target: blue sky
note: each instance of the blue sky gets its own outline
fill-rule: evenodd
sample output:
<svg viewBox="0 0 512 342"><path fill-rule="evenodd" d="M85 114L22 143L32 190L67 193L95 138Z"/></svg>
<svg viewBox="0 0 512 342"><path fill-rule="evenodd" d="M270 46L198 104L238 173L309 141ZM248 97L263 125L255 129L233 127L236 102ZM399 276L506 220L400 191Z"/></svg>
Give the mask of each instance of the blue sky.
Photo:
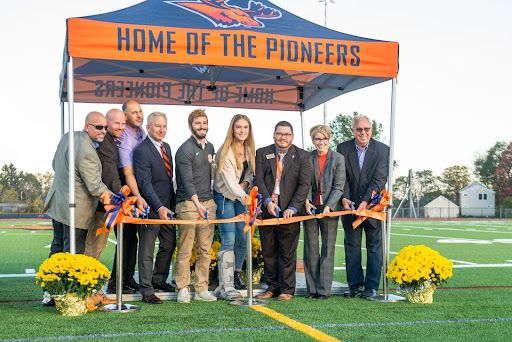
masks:
<svg viewBox="0 0 512 342"><path fill-rule="evenodd" d="M498 141L511 141L512 113L510 104L512 71L510 59L512 54L512 2L495 0L485 1L434 0L427 2L399 0L381 1L374 0L346 1L328 2L327 26L331 29L363 37L400 42L400 71L398 76L395 157L399 167L394 176L405 175L410 167L414 170L430 169L439 174L444 168L454 165L471 165L476 154L484 151ZM4 127L0 139L0 165L13 162L21 171L36 172L50 170L54 152L60 137L60 112L58 89L65 35L65 19L112 11L140 2L131 0L45 1L9 1L3 5L0 14L2 76L0 86ZM263 146L272 143L273 124L282 119L289 120L299 133L300 121L298 113L258 111L238 109L209 108L210 126L209 138L217 148L221 144L231 117L236 113L244 113L253 119L257 146ZM389 139L389 127L391 82L382 84L344 95L328 102L328 119L332 119L339 113L350 114L353 110L366 114L384 124L385 136ZM189 135L186 119L191 107L169 106L143 106L146 116L155 109L166 113L174 120L166 139L174 152ZM315 23L324 24L324 4L313 0L274 0L274 4ZM96 110L105 113L112 105L75 104L75 129L81 129L87 111ZM305 113L305 129L323 122L323 109L319 107ZM295 135L295 144L302 145L300 134ZM263 115L269 119L260 120ZM307 146L312 144L306 139Z"/></svg>

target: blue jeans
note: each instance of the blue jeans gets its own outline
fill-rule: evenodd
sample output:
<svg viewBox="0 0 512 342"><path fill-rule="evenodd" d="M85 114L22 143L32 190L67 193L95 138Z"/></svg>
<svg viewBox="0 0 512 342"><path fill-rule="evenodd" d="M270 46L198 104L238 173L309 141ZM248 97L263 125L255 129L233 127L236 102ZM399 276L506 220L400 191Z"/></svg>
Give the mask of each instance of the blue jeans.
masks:
<svg viewBox="0 0 512 342"><path fill-rule="evenodd" d="M240 271L242 267L246 254L246 236L243 231L245 226L245 222L237 222L235 223L231 222L229 223L220 223L218 224L221 236L221 243L220 250L233 250L233 245L235 245L234 249L235 259L235 270ZM245 212L245 207L239 200L231 200L214 190L213 191L213 198L217 206L216 214L218 219L225 219L234 217Z"/></svg>

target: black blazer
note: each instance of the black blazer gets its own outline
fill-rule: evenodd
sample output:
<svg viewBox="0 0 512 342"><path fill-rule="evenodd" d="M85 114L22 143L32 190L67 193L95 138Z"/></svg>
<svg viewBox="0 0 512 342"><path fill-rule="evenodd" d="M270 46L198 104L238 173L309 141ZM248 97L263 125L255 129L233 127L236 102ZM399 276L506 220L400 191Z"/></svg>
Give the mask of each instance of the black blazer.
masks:
<svg viewBox="0 0 512 342"><path fill-rule="evenodd" d="M280 204L282 212L289 207L296 208L299 214L303 210L305 201L310 190L312 173L309 158L309 153L293 145L291 145L286 156L280 182ZM275 178L277 170L277 161L276 146L274 144L261 148L256 151L256 160L254 181L254 185L258 187L258 191L262 195L263 201L271 197L275 184ZM268 212L266 207L262 206L263 216L265 218L273 217Z"/></svg>
<svg viewBox="0 0 512 342"><path fill-rule="evenodd" d="M362 169L359 170L358 154L355 145L355 139L342 143L337 146L337 151L345 157L346 173L346 180L344 190L342 197L355 202L355 210L364 200L370 205L372 191L379 193L384 189L388 176L389 150L388 146L371 138L365 156ZM376 220L369 219L373 226L377 224Z"/></svg>
<svg viewBox="0 0 512 342"><path fill-rule="evenodd" d="M109 132L107 132L104 139L96 150L102 165L102 181L113 193L117 194L120 190L122 186L119 173L119 158L118 147L114 138ZM100 202L98 205L98 211L105 212L104 205Z"/></svg>
<svg viewBox="0 0 512 342"><path fill-rule="evenodd" d="M134 172L141 195L146 201L151 208L150 218L159 218L157 211L162 205L169 209L174 211L175 205L175 194L173 184L172 175L169 177L162 157L149 137L146 138L134 151L133 160ZM173 161L170 147L167 143L163 142L171 167L173 167Z"/></svg>

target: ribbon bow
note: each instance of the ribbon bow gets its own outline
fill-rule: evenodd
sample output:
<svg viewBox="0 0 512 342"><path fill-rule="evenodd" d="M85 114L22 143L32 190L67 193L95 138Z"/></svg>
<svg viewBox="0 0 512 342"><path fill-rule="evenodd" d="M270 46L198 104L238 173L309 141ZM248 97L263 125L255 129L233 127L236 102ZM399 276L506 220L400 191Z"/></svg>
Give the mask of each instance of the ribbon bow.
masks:
<svg viewBox="0 0 512 342"><path fill-rule="evenodd" d="M378 212L382 211L385 207L390 205L389 200L393 194L387 192L385 188L381 193L372 192L371 202L367 209L369 211L374 212ZM360 215L353 223L353 229L357 228L363 221L367 219L367 216Z"/></svg>
<svg viewBox="0 0 512 342"><path fill-rule="evenodd" d="M125 184L117 194L115 194L105 191L100 197L103 201L106 212L104 216L105 220L105 225L97 230L97 235L110 232L115 225L122 222L123 215L129 215L130 211L134 209L130 206L135 203L137 199L135 196L129 197L130 191L129 187Z"/></svg>
<svg viewBox="0 0 512 342"><path fill-rule="evenodd" d="M260 209L262 201L262 195L258 193L258 189L256 186L251 189L249 196L246 196L246 205L249 205L249 219L244 228L244 234L250 229L253 236L255 229L255 222L256 218L260 218L261 214L261 209Z"/></svg>

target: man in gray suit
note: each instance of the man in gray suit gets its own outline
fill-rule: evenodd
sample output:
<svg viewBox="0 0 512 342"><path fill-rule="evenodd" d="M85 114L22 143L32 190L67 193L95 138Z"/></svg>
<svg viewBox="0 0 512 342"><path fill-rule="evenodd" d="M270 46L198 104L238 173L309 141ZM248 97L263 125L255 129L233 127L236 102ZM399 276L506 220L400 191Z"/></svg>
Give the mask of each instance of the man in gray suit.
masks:
<svg viewBox="0 0 512 342"><path fill-rule="evenodd" d="M367 209L371 201L372 192L380 193L384 189L388 176L388 165L389 147L371 138L372 134L372 124L370 119L363 115L358 115L353 118L352 127L352 132L355 138L351 140L338 145L337 151L345 157L346 169L346 179L342 201L343 206L345 210L350 210L352 206L358 211ZM341 217L345 233L345 248L347 281L350 288L344 293L344 297L353 297L360 296L367 299L376 295L380 281L382 261L381 229L379 221L369 218L353 230L352 223L358 217L354 215L345 215ZM361 244L363 229L366 237L367 260L366 277L364 276L361 261Z"/></svg>
<svg viewBox="0 0 512 342"><path fill-rule="evenodd" d="M110 191L102 181L102 167L96 149L104 139L107 128L106 118L100 112L90 112L86 117L84 130L74 132L75 163L75 191L76 213L75 217L76 253L81 254L85 253L85 243L88 231L94 227L94 217L98 203L99 197L104 191ZM69 132L61 138L54 157L52 165L55 173L53 181L48 193L43 211L52 218L54 230L54 237L51 247L50 256L59 252L66 252L70 251L69 230L69 171L68 160Z"/></svg>

